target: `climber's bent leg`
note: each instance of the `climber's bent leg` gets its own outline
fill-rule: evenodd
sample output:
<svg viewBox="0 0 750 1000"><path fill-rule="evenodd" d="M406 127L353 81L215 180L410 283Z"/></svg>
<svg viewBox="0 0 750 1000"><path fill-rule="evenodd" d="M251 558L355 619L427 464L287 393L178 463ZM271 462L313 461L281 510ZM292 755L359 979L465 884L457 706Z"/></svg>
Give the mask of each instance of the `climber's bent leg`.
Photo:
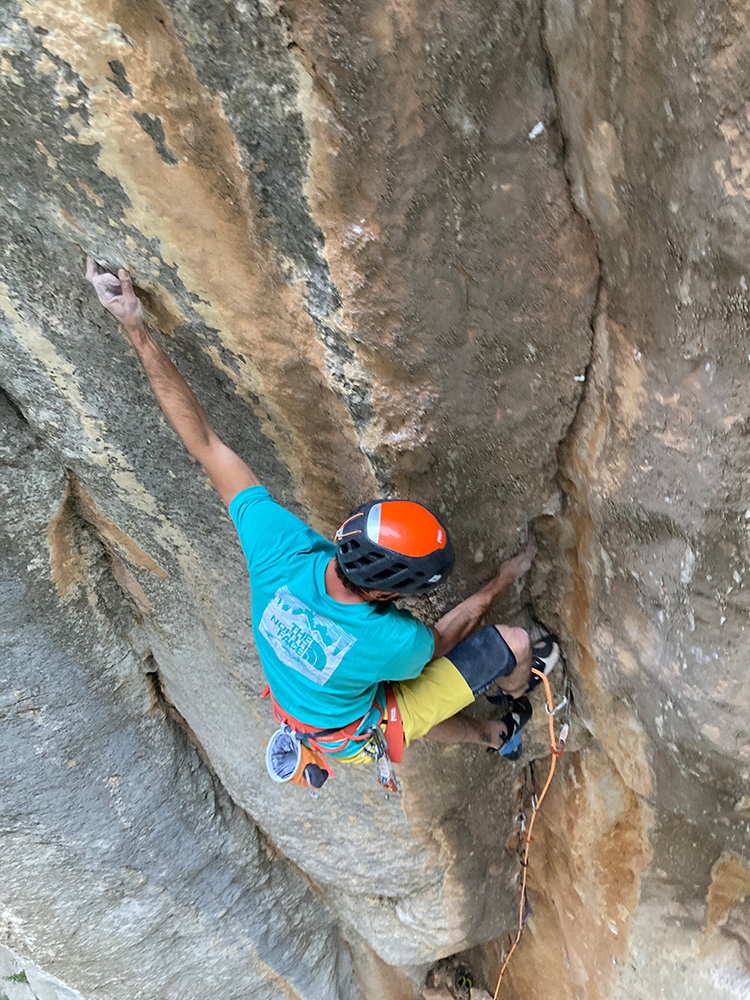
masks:
<svg viewBox="0 0 750 1000"><path fill-rule="evenodd" d="M516 664L511 673L506 676L502 676L497 679L496 686L511 698L518 698L528 690L531 677L532 657L532 648L529 634L522 628L499 625L493 626L507 644L514 656Z"/></svg>
<svg viewBox="0 0 750 1000"><path fill-rule="evenodd" d="M479 631L453 648L448 655L430 662L416 679L391 684L401 714L406 745L413 740L426 735L439 741L481 743L497 747L502 743L505 727L499 720L476 720L457 714L493 686L510 683L516 688L526 677L526 688L530 671L530 646L528 636L523 630L504 626L490 626Z"/></svg>
<svg viewBox="0 0 750 1000"><path fill-rule="evenodd" d="M400 712L403 728L405 746L428 733L436 724L456 714L475 701L474 693L462 675L448 657L441 657L427 664L417 678L390 684Z"/></svg>
<svg viewBox="0 0 750 1000"><path fill-rule="evenodd" d="M484 720L475 719L462 712L441 722L431 728L425 735L427 739L450 744L463 743L470 743L481 744L494 749L498 749L503 746L508 735L507 727L503 721L494 719Z"/></svg>

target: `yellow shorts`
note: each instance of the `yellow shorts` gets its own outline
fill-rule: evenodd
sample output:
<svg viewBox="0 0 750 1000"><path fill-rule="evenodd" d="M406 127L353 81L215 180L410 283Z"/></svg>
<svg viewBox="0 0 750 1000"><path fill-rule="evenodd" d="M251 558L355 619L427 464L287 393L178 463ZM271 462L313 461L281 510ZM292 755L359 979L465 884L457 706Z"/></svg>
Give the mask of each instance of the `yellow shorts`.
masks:
<svg viewBox="0 0 750 1000"><path fill-rule="evenodd" d="M441 657L428 663L416 678L390 684L402 717L405 747L413 740L423 736L434 726L457 713L474 702L475 696L465 679L448 657Z"/></svg>
<svg viewBox="0 0 750 1000"><path fill-rule="evenodd" d="M435 725L455 715L472 703L502 676L509 676L516 665L514 654L495 627L489 626L473 634L452 648L449 655L430 661L415 678L390 684L402 718L405 746L428 733ZM371 746L353 742L332 755L348 762L357 763L371 759Z"/></svg>

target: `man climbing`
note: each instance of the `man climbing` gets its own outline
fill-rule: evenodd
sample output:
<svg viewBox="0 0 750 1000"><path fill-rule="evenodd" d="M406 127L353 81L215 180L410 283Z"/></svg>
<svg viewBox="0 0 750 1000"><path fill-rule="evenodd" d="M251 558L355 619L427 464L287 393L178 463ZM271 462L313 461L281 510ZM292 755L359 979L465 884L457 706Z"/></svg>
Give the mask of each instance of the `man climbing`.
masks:
<svg viewBox="0 0 750 1000"><path fill-rule="evenodd" d="M396 500L370 501L351 514L330 543L273 500L248 465L219 439L193 391L151 334L129 273L122 269L116 278L88 258L86 274L103 306L121 323L140 359L163 412L218 491L235 524L250 572L253 631L277 717L330 756L357 759L379 736L378 724L387 716L389 744L397 761L401 746L421 736L450 743L476 743L513 757L519 749L520 731L532 712L524 695L530 687L532 656L538 669L549 672L560 652L549 636L533 646L525 630L500 624L476 631L489 608L530 568L536 549L534 541L501 565L493 580L429 627L393 604L395 596L424 593L441 584L453 567L453 553L447 532L431 512L420 504ZM480 693L506 695L506 714L500 719L478 720L461 713Z"/></svg>

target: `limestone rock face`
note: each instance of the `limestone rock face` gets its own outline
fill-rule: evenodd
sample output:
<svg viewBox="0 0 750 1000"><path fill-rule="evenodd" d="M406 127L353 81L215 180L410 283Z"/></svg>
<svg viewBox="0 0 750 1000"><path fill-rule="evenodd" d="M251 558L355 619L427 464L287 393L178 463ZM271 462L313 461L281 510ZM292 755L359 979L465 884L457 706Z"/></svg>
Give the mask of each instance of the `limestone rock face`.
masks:
<svg viewBox="0 0 750 1000"><path fill-rule="evenodd" d="M508 997L740 997L748 984L748 695L744 598L750 502L746 480L746 70L743 4L675 4L422 2L392 4L199 0L9 0L4 9L0 66L5 246L0 259L0 449L3 455L0 890L0 990L9 1000L228 997L410 1000L432 962L462 951L489 985L516 917L517 859L505 846L515 822L521 772L470 748L417 744L405 755L402 798L384 799L369 769L340 768L318 799L267 781L263 747L273 728L250 628L246 569L227 512L160 413L136 359L81 277L85 254L132 271L162 342L196 391L221 437L246 458L277 498L326 533L369 496L396 495L430 502L450 524L459 561L451 585L418 609L428 619L484 581L532 523L542 545L532 585L497 611L519 621L533 613L562 630L577 700L574 737L540 821L530 879L533 914L504 988ZM541 711L523 761L547 752Z"/></svg>
<svg viewBox="0 0 750 1000"><path fill-rule="evenodd" d="M600 750L582 755L549 816L545 844L554 867L564 866L560 829L579 842L579 856L563 876L570 892L554 882L538 889L548 900L526 945L568 956L571 972L563 989L551 973L558 995L733 997L747 994L748 786L750 751L746 575L750 557L746 374L748 370L746 200L742 179L749 86L741 5L725 4L709 15L698 3L655 6L547 3L544 31L554 70L574 199L595 233L602 263L602 286L585 397L560 458L566 516L550 528L560 549L538 606L556 617L577 660L577 704ZM522 950L513 981L520 994L531 985Z"/></svg>

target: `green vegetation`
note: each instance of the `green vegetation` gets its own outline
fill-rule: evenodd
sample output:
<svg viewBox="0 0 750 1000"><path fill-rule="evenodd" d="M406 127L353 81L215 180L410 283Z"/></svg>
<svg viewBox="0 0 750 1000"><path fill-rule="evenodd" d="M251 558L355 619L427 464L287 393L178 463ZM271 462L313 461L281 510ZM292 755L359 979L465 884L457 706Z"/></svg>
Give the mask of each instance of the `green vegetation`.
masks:
<svg viewBox="0 0 750 1000"><path fill-rule="evenodd" d="M17 983L27 983L28 981L27 976L23 970L19 972L5 977L7 981ZM3 1000L4 995L0 996L0 1000Z"/></svg>

